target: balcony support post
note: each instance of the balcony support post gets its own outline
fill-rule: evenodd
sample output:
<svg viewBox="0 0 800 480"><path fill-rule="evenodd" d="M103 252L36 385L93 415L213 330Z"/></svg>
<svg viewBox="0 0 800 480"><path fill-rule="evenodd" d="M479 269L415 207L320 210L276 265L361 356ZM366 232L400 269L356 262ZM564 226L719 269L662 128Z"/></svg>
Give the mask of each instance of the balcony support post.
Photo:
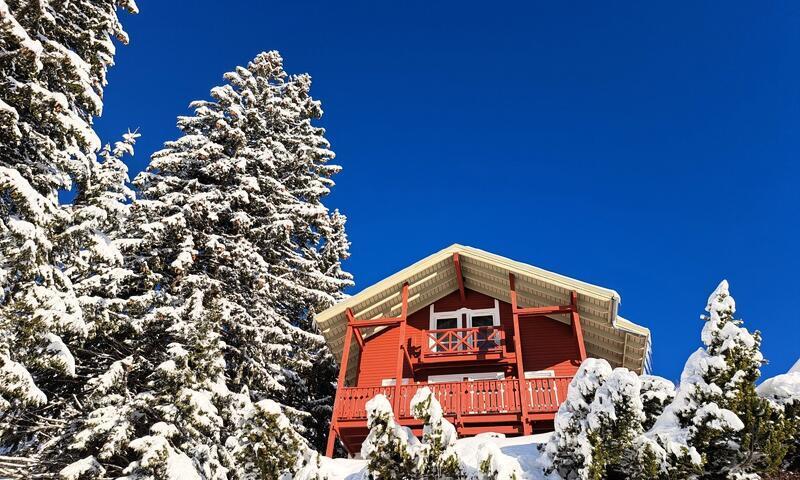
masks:
<svg viewBox="0 0 800 480"><path fill-rule="evenodd" d="M348 324L346 330L339 373L337 381L337 391L334 399L333 414L330 422L329 433L326 448L326 456L333 458L335 442L337 435L337 417L338 413L337 409L340 402L340 394L341 390L345 385L349 356L353 334L353 327L349 322L355 319L351 309L347 309Z"/></svg>
<svg viewBox="0 0 800 480"><path fill-rule="evenodd" d="M394 394L392 403L395 417L399 422L400 416L401 394L403 375L403 369L405 357L406 329L408 306L408 295L409 285L407 281L402 288L402 303L399 327L398 345Z"/></svg>
<svg viewBox="0 0 800 480"><path fill-rule="evenodd" d="M577 307L577 291L570 291L571 321L573 333L576 339L580 361L583 362L587 358L579 313Z"/></svg>
<svg viewBox="0 0 800 480"><path fill-rule="evenodd" d="M525 379L521 344L517 295L515 283L515 277L513 273L509 273L510 297L512 306L513 318L513 328L515 351L517 373L519 388L521 417L523 432L524 436L532 434L532 428L528 418L528 403L525 394Z"/></svg>

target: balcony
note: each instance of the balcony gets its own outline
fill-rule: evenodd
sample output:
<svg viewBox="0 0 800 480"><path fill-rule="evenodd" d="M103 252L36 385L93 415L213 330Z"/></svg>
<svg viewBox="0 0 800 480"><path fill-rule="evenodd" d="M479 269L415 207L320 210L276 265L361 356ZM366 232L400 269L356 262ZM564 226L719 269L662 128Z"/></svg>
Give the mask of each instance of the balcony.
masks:
<svg viewBox="0 0 800 480"><path fill-rule="evenodd" d="M516 417L524 412L535 416L552 417L566 397L568 387L572 377L551 377L551 378L487 380L440 383L429 383L423 382L401 386L399 412L395 415L402 421L414 418L410 409L410 402L417 390L425 386L429 387L442 406L445 416L459 423L470 418L476 419L482 416L501 416ZM366 420L366 403L377 394L384 394L392 403L395 392L395 386L381 387L344 387L339 389L335 418L341 422Z"/></svg>
<svg viewBox="0 0 800 480"><path fill-rule="evenodd" d="M420 364L459 361L494 360L499 360L509 357L506 347L505 331L497 325L490 327L480 327L434 330L428 330L417 336L414 343L415 358Z"/></svg>

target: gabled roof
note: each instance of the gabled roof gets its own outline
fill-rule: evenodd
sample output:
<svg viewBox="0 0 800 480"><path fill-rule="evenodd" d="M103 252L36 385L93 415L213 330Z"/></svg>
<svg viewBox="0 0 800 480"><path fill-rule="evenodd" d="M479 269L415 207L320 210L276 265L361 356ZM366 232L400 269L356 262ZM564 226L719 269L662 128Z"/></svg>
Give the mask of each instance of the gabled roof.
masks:
<svg viewBox="0 0 800 480"><path fill-rule="evenodd" d="M413 264L316 315L316 321L337 359L341 360L343 342L347 324L345 311L350 307L358 320L399 316L401 307L401 290L404 283L409 282L408 314L413 313L431 304L459 288L453 257L458 252L465 287L510 303L509 273L514 273L519 305L525 307L568 305L570 292L575 291L588 356L607 359L613 366L623 366L640 373L648 370L650 341L649 330L617 315L620 296L616 291L587 283L471 247L455 244ZM555 314L554 319L568 323L566 316ZM351 359L357 358L357 345L351 352ZM351 360L350 365L355 369L356 362Z"/></svg>

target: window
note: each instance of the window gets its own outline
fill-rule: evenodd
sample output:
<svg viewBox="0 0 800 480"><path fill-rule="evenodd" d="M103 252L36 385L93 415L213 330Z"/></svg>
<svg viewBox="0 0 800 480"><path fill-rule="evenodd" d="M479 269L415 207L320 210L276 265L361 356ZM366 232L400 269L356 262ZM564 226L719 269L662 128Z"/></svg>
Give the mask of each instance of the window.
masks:
<svg viewBox="0 0 800 480"><path fill-rule="evenodd" d="M381 386L395 386L396 384L396 380L395 378L392 378L388 379L382 379L381 384ZM402 381L402 385L407 385L411 382L409 378L403 378Z"/></svg>
<svg viewBox="0 0 800 480"><path fill-rule="evenodd" d="M500 326L499 301L495 299L493 308L483 309L474 309L462 308L456 311L440 312L434 312L434 305L430 305L430 330L451 330L464 328L487 327L495 327ZM468 332L464 331L458 332L438 332L431 334L429 342L432 352L449 352L455 350L463 350L476 347L490 349L500 345L500 338L496 331L490 328L486 328L476 332Z"/></svg>
<svg viewBox="0 0 800 480"><path fill-rule="evenodd" d="M464 381L487 380L501 380L505 378L504 372L481 372L479 373L447 374L443 375L430 375L428 378L428 383L435 383L458 382Z"/></svg>
<svg viewBox="0 0 800 480"><path fill-rule="evenodd" d="M447 329L452 329L459 328L459 318L455 317L444 317L442 318L437 318L435 328L436 330Z"/></svg>
<svg viewBox="0 0 800 480"><path fill-rule="evenodd" d="M494 326L494 315L479 315L477 316L472 316L471 321L472 327L481 327Z"/></svg>
<svg viewBox="0 0 800 480"><path fill-rule="evenodd" d="M546 378L551 378L556 376L554 370L538 370L536 371L525 371L524 373L525 379Z"/></svg>

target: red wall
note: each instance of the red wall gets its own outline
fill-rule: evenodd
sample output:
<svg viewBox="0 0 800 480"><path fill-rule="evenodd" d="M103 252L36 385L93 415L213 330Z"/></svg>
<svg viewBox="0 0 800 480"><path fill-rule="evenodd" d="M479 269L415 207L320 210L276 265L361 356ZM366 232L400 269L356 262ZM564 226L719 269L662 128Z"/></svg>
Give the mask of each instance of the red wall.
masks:
<svg viewBox="0 0 800 480"><path fill-rule="evenodd" d="M554 370L556 376L571 376L575 374L578 368L579 358L577 343L572 332L571 326L547 317L542 316L520 318L520 335L523 354L523 366L525 371L538 370Z"/></svg>
<svg viewBox="0 0 800 480"><path fill-rule="evenodd" d="M553 369L557 375L572 375L577 371L578 357L577 345L569 325L544 317L528 317L520 320L521 339L523 354L523 363L525 370L536 370ZM379 333L367 339L359 361L358 386L379 386L383 378L393 378L395 374L399 328L395 327ZM494 308L494 298L466 289L466 302L462 305L458 290L435 302L434 311L452 311L464 307L475 309ZM430 308L427 306L409 316L407 326L407 341L418 345L423 332L429 329L429 316ZM514 351L513 332L513 319L511 305L501 301L499 305L500 309L500 322L505 332L508 351ZM482 371L503 371L503 366L484 366L466 367L462 365L448 370L438 370L436 374L463 373ZM415 381L427 381L427 375L418 375ZM407 365L404 371L404 377L411 377L411 372Z"/></svg>

